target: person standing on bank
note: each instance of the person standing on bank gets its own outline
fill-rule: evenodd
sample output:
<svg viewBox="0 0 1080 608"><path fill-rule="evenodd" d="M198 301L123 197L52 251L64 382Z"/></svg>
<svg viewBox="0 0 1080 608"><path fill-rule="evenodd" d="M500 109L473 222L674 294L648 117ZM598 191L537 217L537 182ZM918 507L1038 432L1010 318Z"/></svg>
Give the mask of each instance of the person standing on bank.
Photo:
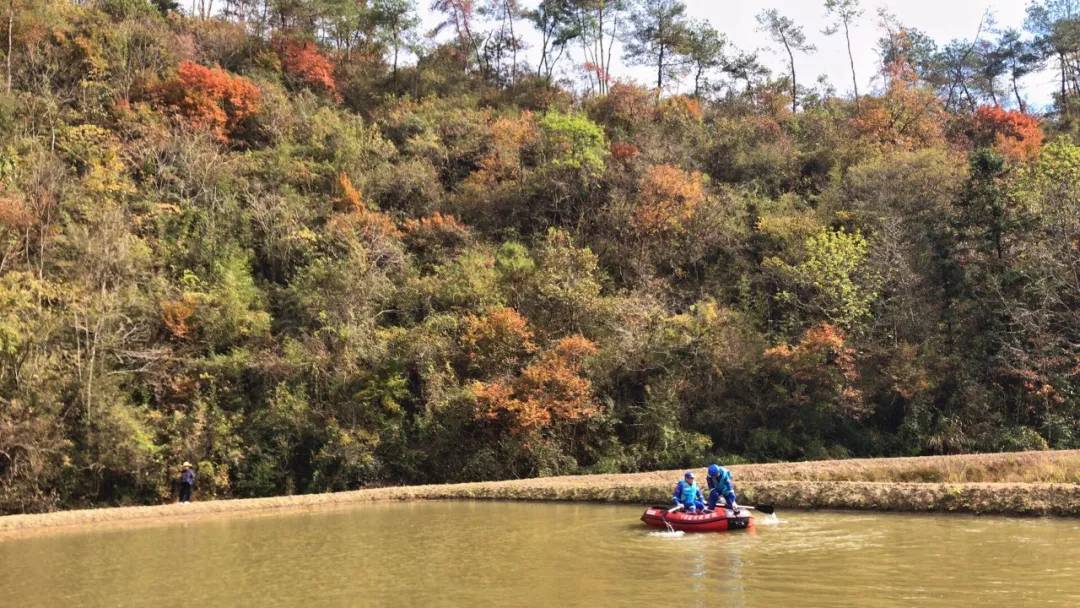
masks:
<svg viewBox="0 0 1080 608"><path fill-rule="evenodd" d="M182 471L180 477L180 490L179 499L181 503L190 502L195 481L196 476L191 463L186 460L182 466Z"/></svg>

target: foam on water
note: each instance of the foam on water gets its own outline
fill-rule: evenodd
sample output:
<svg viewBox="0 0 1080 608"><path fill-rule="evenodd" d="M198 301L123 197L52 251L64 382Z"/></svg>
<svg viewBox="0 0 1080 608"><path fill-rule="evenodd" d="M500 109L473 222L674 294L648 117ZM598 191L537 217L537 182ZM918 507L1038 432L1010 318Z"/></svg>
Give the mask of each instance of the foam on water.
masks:
<svg viewBox="0 0 1080 608"><path fill-rule="evenodd" d="M772 513L759 518L755 518L755 524L759 526L766 526L777 525L784 522L774 513Z"/></svg>
<svg viewBox="0 0 1080 608"><path fill-rule="evenodd" d="M649 532L649 536L657 537L662 538L679 538L685 535L685 531L655 531Z"/></svg>

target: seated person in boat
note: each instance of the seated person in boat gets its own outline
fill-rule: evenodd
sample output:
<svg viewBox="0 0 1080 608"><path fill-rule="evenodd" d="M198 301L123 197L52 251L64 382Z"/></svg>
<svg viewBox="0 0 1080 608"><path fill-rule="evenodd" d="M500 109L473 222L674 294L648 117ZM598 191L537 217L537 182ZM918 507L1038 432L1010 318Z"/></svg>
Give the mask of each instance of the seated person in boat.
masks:
<svg viewBox="0 0 1080 608"><path fill-rule="evenodd" d="M675 488L672 498L673 504L680 507L687 512L692 513L704 510L704 498L702 493L696 484L694 478L694 473L688 470L684 475L684 479L678 482Z"/></svg>
<svg viewBox="0 0 1080 608"><path fill-rule="evenodd" d="M711 464L708 468L707 484L710 491L708 503L707 507L710 511L715 509L720 497L724 498L726 508L736 512L740 509L736 503L736 496L732 480L732 476L729 470L716 464Z"/></svg>

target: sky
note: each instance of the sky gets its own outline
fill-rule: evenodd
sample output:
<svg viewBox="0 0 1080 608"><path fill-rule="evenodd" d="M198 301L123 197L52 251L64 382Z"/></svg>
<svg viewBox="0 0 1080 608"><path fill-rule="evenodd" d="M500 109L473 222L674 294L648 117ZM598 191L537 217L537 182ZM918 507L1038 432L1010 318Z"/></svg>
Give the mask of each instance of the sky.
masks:
<svg viewBox="0 0 1080 608"><path fill-rule="evenodd" d="M774 8L803 26L810 41L819 49L809 56L796 56L796 68L800 86L813 86L819 75L825 75L839 93L851 94L850 68L842 32L829 37L821 33L828 23L823 0L686 0L688 16L707 20L741 50L761 49L761 60L776 72L786 72L787 58L759 29L754 15L763 10ZM852 31L852 47L861 94L870 91L881 82L874 79L880 65L875 46L881 33L878 23L877 8L884 7L904 24L924 31L940 45L954 39L969 39L975 36L984 13L989 10L997 27L1023 28L1027 0L863 0L864 13ZM1054 84L1053 71L1029 75L1022 83L1024 97L1037 109L1050 103ZM628 77L647 84L653 77L650 68L628 68L618 60L612 70L617 77ZM427 10L430 0L418 0L425 26L432 27L438 20ZM534 6L537 0L524 0L523 5ZM533 48L537 45L530 39L526 39Z"/></svg>

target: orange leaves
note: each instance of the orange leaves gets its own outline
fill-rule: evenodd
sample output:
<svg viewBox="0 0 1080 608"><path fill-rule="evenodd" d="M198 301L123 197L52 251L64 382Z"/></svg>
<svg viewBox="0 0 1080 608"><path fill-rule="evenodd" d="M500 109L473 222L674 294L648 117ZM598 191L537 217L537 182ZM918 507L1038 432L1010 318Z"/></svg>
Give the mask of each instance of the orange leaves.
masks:
<svg viewBox="0 0 1080 608"><path fill-rule="evenodd" d="M532 112L524 111L518 116L506 116L497 118L491 125L491 151L479 163L479 168L469 178L469 182L476 186L492 186L502 182L520 180L523 176L523 152L529 148L538 145L540 133Z"/></svg>
<svg viewBox="0 0 1080 608"><path fill-rule="evenodd" d="M680 232L684 223L692 217L697 208L705 199L702 174L698 172L687 172L670 165L653 165L647 171L638 195L638 203L632 219L633 226L640 232L649 235L657 235L668 232Z"/></svg>
<svg viewBox="0 0 1080 608"><path fill-rule="evenodd" d="M473 382L470 388L475 400L475 417L479 420L499 421L506 424L511 434L518 435L556 425L577 423L590 419L599 413L591 381L582 376L584 359L596 352L595 344L581 336L575 335L563 338L539 356L515 378L490 382Z"/></svg>
<svg viewBox="0 0 1080 608"><path fill-rule="evenodd" d="M464 320L465 332L461 342L471 368L485 372L501 373L509 371L517 367L521 360L536 351L537 347L533 341L534 335L527 319L511 308L499 307L488 310L483 316L470 315Z"/></svg>
<svg viewBox="0 0 1080 608"><path fill-rule="evenodd" d="M343 212L332 217L326 227L333 232L358 232L373 238L387 237L396 239L401 237L401 233L393 219L383 212L369 208L363 201L361 194L353 185L347 174L341 173L338 178L338 185L341 191L341 196L337 202L338 209Z"/></svg>
<svg viewBox="0 0 1080 608"><path fill-rule="evenodd" d="M1037 156L1042 146L1044 136L1037 118L1016 110L1006 110L998 106L981 106L976 110L973 120L974 141L978 145L992 145L998 152L1015 161L1031 160Z"/></svg>
<svg viewBox="0 0 1080 608"><path fill-rule="evenodd" d="M339 210L346 212L357 212L363 210L365 206L359 192L353 185L350 179L346 173L341 172L338 177L338 185L342 195L338 201Z"/></svg>
<svg viewBox="0 0 1080 608"><path fill-rule="evenodd" d="M0 195L0 227L4 227L12 229L20 229L25 228L31 225L33 221L33 217L30 211L20 199L12 196L4 196Z"/></svg>
<svg viewBox="0 0 1080 608"><path fill-rule="evenodd" d="M331 60L319 50L313 42L287 39L279 39L275 45L282 62L282 67L286 75L304 85L329 94L336 99L340 98L333 73L334 69Z"/></svg>
<svg viewBox="0 0 1080 608"><path fill-rule="evenodd" d="M883 96L861 98L851 125L857 136L861 139L877 146L907 150L938 146L944 142L943 128L948 116L934 92L919 86L915 73L905 62L894 62L887 67L888 79L888 88Z"/></svg>
<svg viewBox="0 0 1080 608"><path fill-rule="evenodd" d="M188 323L195 311L195 302L190 298L185 297L179 300L168 300L161 302L162 320L167 330L175 337L181 339L187 338L190 334L191 328Z"/></svg>
<svg viewBox="0 0 1080 608"><path fill-rule="evenodd" d="M704 117L704 113L700 101L692 97L684 95L678 95L666 99L661 103L657 110L658 118L676 121L700 122Z"/></svg>
<svg viewBox="0 0 1080 608"><path fill-rule="evenodd" d="M859 418L867 413L862 393L855 385L860 378L855 362L855 350L846 345L846 337L837 326L827 323L822 323L806 330L794 346L784 344L764 350L763 358L793 383L794 389L790 394L797 405L833 406L843 415L854 418Z"/></svg>
<svg viewBox="0 0 1080 608"><path fill-rule="evenodd" d="M418 219L409 219L404 222L404 233L410 245L415 248L422 251L435 251L454 248L464 244L470 240L472 234L470 228L452 215L436 212L429 216Z"/></svg>
<svg viewBox="0 0 1080 608"><path fill-rule="evenodd" d="M188 61L181 61L176 76L157 87L156 96L158 104L168 111L181 118L185 123L196 128L209 130L219 142L224 143L237 132L242 123L258 111L261 97L259 89L248 79L231 74L217 67L207 67Z"/></svg>

